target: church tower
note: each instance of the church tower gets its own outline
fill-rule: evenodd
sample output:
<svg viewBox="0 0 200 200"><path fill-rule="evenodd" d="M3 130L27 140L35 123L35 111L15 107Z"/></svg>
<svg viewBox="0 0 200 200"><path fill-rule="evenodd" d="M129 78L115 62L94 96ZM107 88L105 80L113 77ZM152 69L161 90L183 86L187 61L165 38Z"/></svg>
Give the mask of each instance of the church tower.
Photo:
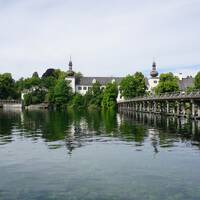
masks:
<svg viewBox="0 0 200 200"><path fill-rule="evenodd" d="M70 55L70 60L68 66L69 68L67 72L67 77L64 79L70 82L70 87L71 87L73 92L75 93L76 89L76 86L75 83L76 85L75 80L75 73L72 68L73 66L71 58L71 57Z"/></svg>
<svg viewBox="0 0 200 200"><path fill-rule="evenodd" d="M154 61L152 65L152 69L150 73L151 77L154 78L158 76L158 73L156 69L156 62Z"/></svg>
<svg viewBox="0 0 200 200"><path fill-rule="evenodd" d="M156 68L156 62L154 61L153 60L152 69L150 72L150 78L148 80L148 91L152 93L154 93L154 90L157 85L158 85L159 81L159 79L158 74L159 74Z"/></svg>
<svg viewBox="0 0 200 200"><path fill-rule="evenodd" d="M71 57L70 55L70 60L68 65L69 67L68 71L67 72L67 76L74 76L75 74L75 73L72 69L73 65L72 62Z"/></svg>

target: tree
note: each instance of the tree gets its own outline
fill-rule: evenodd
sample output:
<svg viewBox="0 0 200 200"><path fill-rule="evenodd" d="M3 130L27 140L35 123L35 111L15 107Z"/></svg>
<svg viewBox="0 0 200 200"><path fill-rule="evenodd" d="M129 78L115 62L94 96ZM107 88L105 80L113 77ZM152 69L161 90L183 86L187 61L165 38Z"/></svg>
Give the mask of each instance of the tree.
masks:
<svg viewBox="0 0 200 200"><path fill-rule="evenodd" d="M47 91L42 88L37 88L37 89L24 95L24 105L27 106L33 104L37 104L45 102L45 98L47 93Z"/></svg>
<svg viewBox="0 0 200 200"><path fill-rule="evenodd" d="M156 94L170 92L174 92L179 91L179 89L178 78L175 76L170 72L170 73L161 74L159 78L160 78L159 82L156 88L155 89Z"/></svg>
<svg viewBox="0 0 200 200"><path fill-rule="evenodd" d="M84 108L84 96L83 96L80 94L76 93L73 97L72 100L71 107L77 110L79 110L83 108Z"/></svg>
<svg viewBox="0 0 200 200"><path fill-rule="evenodd" d="M34 77L39 78L39 76L37 72L34 72L32 75L32 79Z"/></svg>
<svg viewBox="0 0 200 200"><path fill-rule="evenodd" d="M120 91L122 96L127 99L130 98L136 97L137 96L141 96L145 94L146 88L145 78L143 74L141 72L137 72L133 75L129 75L122 79L122 80L120 84Z"/></svg>
<svg viewBox="0 0 200 200"><path fill-rule="evenodd" d="M62 107L66 106L72 95L72 89L69 85L69 82L64 79L58 79L58 80L55 86L54 91L54 101L57 107Z"/></svg>
<svg viewBox="0 0 200 200"><path fill-rule="evenodd" d="M98 81L94 83L93 83L91 88L89 92L90 94L91 92L91 96L90 103L89 101L90 106L93 105L93 107L101 108L99 107L101 107L102 95L102 91L100 87L100 83Z"/></svg>
<svg viewBox="0 0 200 200"><path fill-rule="evenodd" d="M5 74L0 74L0 99L15 99L19 96L18 95L15 89L15 82L10 73L3 73Z"/></svg>
<svg viewBox="0 0 200 200"><path fill-rule="evenodd" d="M200 89L200 70L195 77L195 78L194 82L195 86L196 89Z"/></svg>
<svg viewBox="0 0 200 200"><path fill-rule="evenodd" d="M117 104L116 100L118 93L118 89L116 83L108 83L106 86L105 91L104 89L103 94L102 105L103 109L114 109L116 108L116 104Z"/></svg>

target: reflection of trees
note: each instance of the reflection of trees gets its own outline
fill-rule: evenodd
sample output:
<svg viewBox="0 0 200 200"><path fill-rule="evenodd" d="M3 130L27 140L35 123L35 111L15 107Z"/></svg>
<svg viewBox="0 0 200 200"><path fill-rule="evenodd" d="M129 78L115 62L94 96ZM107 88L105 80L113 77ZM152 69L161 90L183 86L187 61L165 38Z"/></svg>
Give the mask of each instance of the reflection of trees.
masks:
<svg viewBox="0 0 200 200"><path fill-rule="evenodd" d="M122 122L121 126L120 124L120 129L121 137L129 141L134 141L141 145L143 142L146 135L146 131L145 131L144 127L138 124L132 123L131 122L126 120L127 121Z"/></svg>
<svg viewBox="0 0 200 200"><path fill-rule="evenodd" d="M101 141L101 138L107 137L108 140L112 140L112 138L117 138L124 141L131 142L135 142L135 145L143 146L145 139L150 139L150 141L155 153L159 152L159 148L170 147L174 146L176 142L182 141L180 142L190 143L199 147L200 139L200 121L193 121L171 117L167 117L159 115L153 115L138 113L125 113L118 117L115 112L76 112L72 111L66 112L61 112L53 111L55 112L41 111L26 111L22 113L10 112L0 112L0 143L7 143L12 141L12 133L15 129L21 136L31 138L35 141L41 138L48 144L49 148L60 148L65 144L70 154L75 149L83 146L95 141Z"/></svg>
<svg viewBox="0 0 200 200"><path fill-rule="evenodd" d="M20 112L10 112L12 111L3 112L1 109L0 112L0 144L6 144L12 141L11 134L12 134L12 130L20 123Z"/></svg>
<svg viewBox="0 0 200 200"><path fill-rule="evenodd" d="M109 110L111 111L103 112L101 114L103 125L105 130L103 131L107 134L110 134L116 136L114 135L118 135L118 129L117 131L118 126L117 122L116 113L115 111Z"/></svg>
<svg viewBox="0 0 200 200"><path fill-rule="evenodd" d="M200 121L196 121L183 118L178 118L171 116L157 115L153 114L141 113L136 113L130 112L132 113L123 113L123 114L126 118L127 119L125 120L130 119L135 122L136 121L149 129L150 128L155 129L155 127L158 131L158 137L154 136L155 137L151 137L152 141L152 144L156 152L157 151L155 148L155 143L159 143L160 147L169 147L174 146L175 142L179 142L180 141L182 142L194 144L199 146L200 140Z"/></svg>

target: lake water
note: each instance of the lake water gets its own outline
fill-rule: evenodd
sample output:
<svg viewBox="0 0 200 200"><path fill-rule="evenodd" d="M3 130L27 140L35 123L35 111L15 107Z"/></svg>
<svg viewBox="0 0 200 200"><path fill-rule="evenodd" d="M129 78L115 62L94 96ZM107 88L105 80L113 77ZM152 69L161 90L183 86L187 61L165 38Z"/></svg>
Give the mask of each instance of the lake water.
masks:
<svg viewBox="0 0 200 200"><path fill-rule="evenodd" d="M129 114L124 114L93 112L93 113L33 111L27 112L0 111L0 200L26 199L31 200L61 199L74 200L110 200L114 199L119 200L200 200L200 122L191 122L185 119L176 119L172 117L165 117L137 114L133 115Z"/></svg>

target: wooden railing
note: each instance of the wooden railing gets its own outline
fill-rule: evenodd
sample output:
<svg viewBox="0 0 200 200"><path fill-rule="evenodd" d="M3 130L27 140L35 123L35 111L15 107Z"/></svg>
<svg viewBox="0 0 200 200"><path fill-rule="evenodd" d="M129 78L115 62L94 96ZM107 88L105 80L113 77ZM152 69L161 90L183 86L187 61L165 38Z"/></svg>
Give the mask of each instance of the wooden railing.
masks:
<svg viewBox="0 0 200 200"><path fill-rule="evenodd" d="M188 100L192 99L196 100L199 99L200 101L200 90L195 90L197 91L189 92L178 92L174 93L176 92L170 93L164 93L156 95L151 94L142 96L140 97L136 97L131 99L123 100L118 101L118 103L128 102L137 101L146 101L163 100L182 100L180 99Z"/></svg>

